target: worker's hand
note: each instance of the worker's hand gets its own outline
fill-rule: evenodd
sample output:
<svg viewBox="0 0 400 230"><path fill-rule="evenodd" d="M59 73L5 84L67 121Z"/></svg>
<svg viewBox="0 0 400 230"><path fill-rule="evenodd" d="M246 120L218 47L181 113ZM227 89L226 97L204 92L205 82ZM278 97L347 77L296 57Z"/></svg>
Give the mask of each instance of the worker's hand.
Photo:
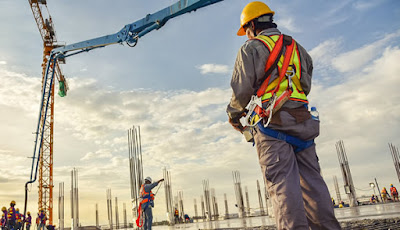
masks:
<svg viewBox="0 0 400 230"><path fill-rule="evenodd" d="M163 178L159 180L158 183L162 182L163 181L165 180Z"/></svg>
<svg viewBox="0 0 400 230"><path fill-rule="evenodd" d="M232 118L229 117L229 122L235 130L239 131L239 132L243 133L244 128L240 122L240 118L243 116L245 116L245 113L242 114L242 115L238 117Z"/></svg>

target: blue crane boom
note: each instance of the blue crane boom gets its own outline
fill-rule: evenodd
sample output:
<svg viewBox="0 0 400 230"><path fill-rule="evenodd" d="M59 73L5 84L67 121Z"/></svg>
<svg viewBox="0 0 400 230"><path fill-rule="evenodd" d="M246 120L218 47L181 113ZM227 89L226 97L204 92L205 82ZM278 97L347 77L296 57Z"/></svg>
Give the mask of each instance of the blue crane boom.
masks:
<svg viewBox="0 0 400 230"><path fill-rule="evenodd" d="M34 146L30 179L25 185L25 201L24 216L26 215L28 195L28 185L33 183L36 181L39 162L41 152L40 147L43 141L43 132L39 132L43 129L46 118L47 112L49 105L49 96L52 90L53 82L55 74L54 69L49 67L55 66L58 59L63 59L67 57L98 48L114 44L120 44L125 43L132 47L134 47L137 43L139 38L154 30L162 27L170 19L189 12L214 4L224 0L180 0L180 1L153 14L149 14L145 17L135 22L126 25L117 33L96 38L68 45L54 48L51 52L47 63L43 86L42 90L41 105L47 105L40 107ZM51 86L46 88L46 85Z"/></svg>

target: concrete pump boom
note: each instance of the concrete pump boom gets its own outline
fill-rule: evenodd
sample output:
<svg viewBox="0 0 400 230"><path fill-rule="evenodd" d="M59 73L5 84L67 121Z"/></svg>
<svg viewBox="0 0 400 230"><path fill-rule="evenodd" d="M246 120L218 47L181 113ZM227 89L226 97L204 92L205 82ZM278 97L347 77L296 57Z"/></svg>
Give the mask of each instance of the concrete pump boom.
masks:
<svg viewBox="0 0 400 230"><path fill-rule="evenodd" d="M63 60L67 57L98 48L114 44L120 44L125 43L131 47L134 47L137 43L139 38L152 31L152 30L161 28L170 19L178 16L224 0L180 0L180 1L153 14L149 14L145 17L133 23L126 25L117 33L96 38L68 45L54 48L52 50L46 66L46 71L44 75L41 101L41 105L46 105L40 107L37 129L35 133L35 142L32 161L32 165L30 179L25 185L25 195L24 216L26 215L28 195L28 185L34 183L37 178L37 173L39 166L39 161L41 154L41 148L43 141L43 132L39 132L43 129L44 124L43 120L46 121L47 115L47 111L49 107L49 98L53 89L52 89L54 78L56 73L53 67L56 66L59 60Z"/></svg>

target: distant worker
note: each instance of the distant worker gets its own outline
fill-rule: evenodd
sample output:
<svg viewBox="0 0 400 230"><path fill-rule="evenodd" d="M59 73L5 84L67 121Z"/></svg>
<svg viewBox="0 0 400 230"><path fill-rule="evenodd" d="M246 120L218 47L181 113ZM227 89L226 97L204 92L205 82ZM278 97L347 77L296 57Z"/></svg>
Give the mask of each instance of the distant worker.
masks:
<svg viewBox="0 0 400 230"><path fill-rule="evenodd" d="M24 221L26 224L26 230L30 230L31 225L32 221L32 215L31 217L30 212L27 212L27 217Z"/></svg>
<svg viewBox="0 0 400 230"><path fill-rule="evenodd" d="M174 222L175 224L179 223L179 212L177 208L175 208L174 215Z"/></svg>
<svg viewBox="0 0 400 230"><path fill-rule="evenodd" d="M185 223L190 223L190 218L188 214L186 214L184 215L185 221Z"/></svg>
<svg viewBox="0 0 400 230"><path fill-rule="evenodd" d="M144 230L151 230L152 224L153 215L152 214L152 209L154 206L154 195L151 190L155 187L161 182L165 179L161 179L156 182L152 183L152 179L150 177L146 177L145 179L145 183L141 186L140 192L140 196L142 200L140 204L141 205L141 209L144 214L144 224L143 226Z"/></svg>
<svg viewBox="0 0 400 230"><path fill-rule="evenodd" d="M373 193L370 199L370 203L372 203L372 204L377 202L374 194Z"/></svg>
<svg viewBox="0 0 400 230"><path fill-rule="evenodd" d="M398 192L396 188L396 187L393 186L393 184L390 184L390 189L391 195L393 199L393 201L397 201L395 200L399 201Z"/></svg>
<svg viewBox="0 0 400 230"><path fill-rule="evenodd" d="M7 213L7 209L6 207L2 207L2 213L1 226L2 230L5 230L7 227L7 217L8 217Z"/></svg>
<svg viewBox="0 0 400 230"><path fill-rule="evenodd" d="M8 229L11 230L15 230L16 224L16 211L14 207L15 207L16 203L13 199L10 204L10 209L9 207L7 214L9 215L7 216L8 222Z"/></svg>
<svg viewBox="0 0 400 230"><path fill-rule="evenodd" d="M381 192L382 201L385 202L389 201L388 200L388 197L389 195L385 187L384 186Z"/></svg>
<svg viewBox="0 0 400 230"><path fill-rule="evenodd" d="M15 213L16 211L16 225L15 229L17 230L21 230L22 226L22 220L21 216L22 216L19 212L19 208L16 208Z"/></svg>
<svg viewBox="0 0 400 230"><path fill-rule="evenodd" d="M42 230L40 229L46 230L45 225L46 227L46 222L47 218L45 213L43 209L40 209L39 220L39 225L38 230Z"/></svg>
<svg viewBox="0 0 400 230"><path fill-rule="evenodd" d="M250 130L257 150L260 163L274 207L277 229L341 229L340 225L335 216L328 189L320 173L320 167L313 140L319 135L319 122L317 117L313 118L308 110L308 103L307 96L310 91L313 66L311 57L303 47L289 36L281 34L273 20L275 12L262 2L256 1L248 3L244 8L240 18L240 28L236 35L242 36L246 35L248 39L238 52L231 80L232 96L227 109L229 121L234 128L249 137L248 133L241 124L240 118L248 114L247 121L255 127ZM275 109L272 117L267 116L271 108ZM247 112L246 105L251 105L254 110Z"/></svg>
<svg viewBox="0 0 400 230"><path fill-rule="evenodd" d="M39 229L40 220L39 215L39 213L37 213L36 222L36 229Z"/></svg>
<svg viewBox="0 0 400 230"><path fill-rule="evenodd" d="M331 198L332 202L332 205L335 206L335 201L333 197Z"/></svg>
<svg viewBox="0 0 400 230"><path fill-rule="evenodd" d="M6 229L7 219L5 214L3 212L2 215L0 222L1 229L4 230Z"/></svg>

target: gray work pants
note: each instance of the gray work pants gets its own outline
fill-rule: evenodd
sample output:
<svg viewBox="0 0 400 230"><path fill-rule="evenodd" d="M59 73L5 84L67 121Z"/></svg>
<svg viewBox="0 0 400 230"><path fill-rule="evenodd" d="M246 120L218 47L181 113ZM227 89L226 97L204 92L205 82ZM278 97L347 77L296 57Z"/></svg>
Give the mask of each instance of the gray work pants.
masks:
<svg viewBox="0 0 400 230"><path fill-rule="evenodd" d="M153 217L152 212L152 208L149 204L148 207L144 210L143 214L144 212L144 224L143 226L144 230L151 230L152 226L152 221Z"/></svg>
<svg viewBox="0 0 400 230"><path fill-rule="evenodd" d="M254 136L260 163L264 176L267 182L268 191L271 197L275 214L277 229L294 229L298 230L307 229L341 229L340 225L335 217L329 191L320 173L320 168L314 145L295 154L292 146L286 142L266 135L262 133L256 128ZM296 119L287 112L283 111L280 114L283 126L273 125L269 125L268 127L305 140L309 140L313 139L319 135L319 121L310 119L296 125Z"/></svg>

